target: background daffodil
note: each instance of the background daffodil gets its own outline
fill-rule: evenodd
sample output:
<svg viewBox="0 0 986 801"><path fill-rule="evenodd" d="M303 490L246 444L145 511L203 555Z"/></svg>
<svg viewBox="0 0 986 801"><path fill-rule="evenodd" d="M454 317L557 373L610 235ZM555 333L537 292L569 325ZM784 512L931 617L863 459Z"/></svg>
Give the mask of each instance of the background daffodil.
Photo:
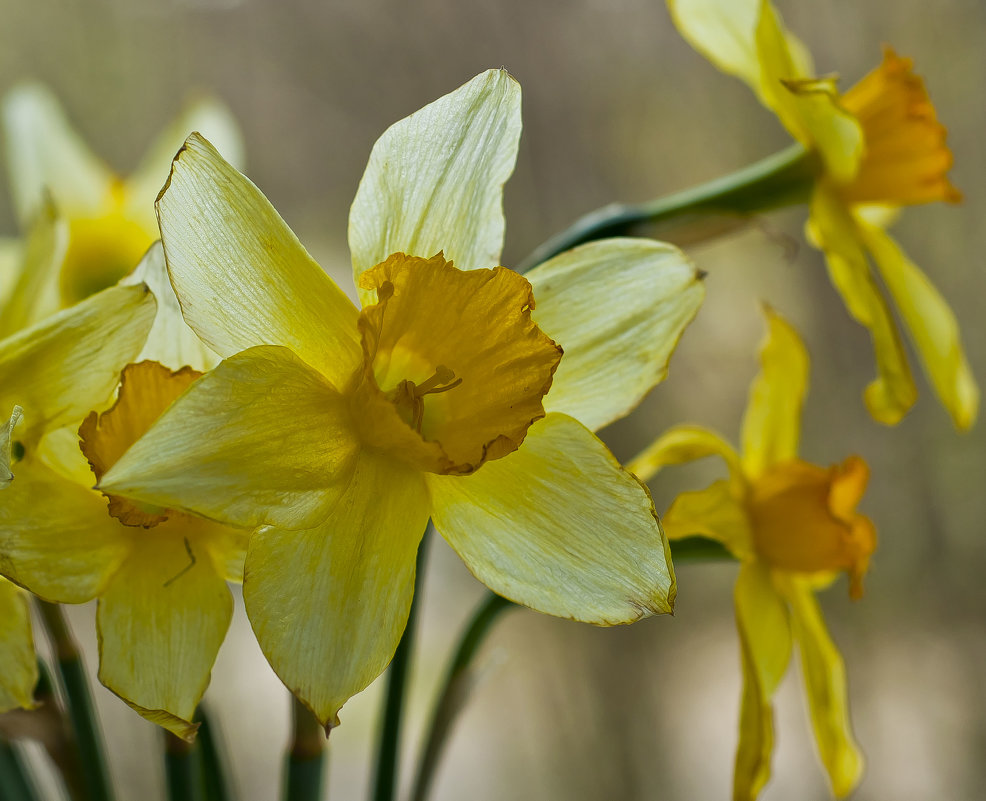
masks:
<svg viewBox="0 0 986 801"><path fill-rule="evenodd" d="M627 466L644 481L663 467L713 455L722 457L729 469L729 479L718 481L702 491L684 493L676 499L662 520L669 539L700 535L720 541L741 563L734 594L744 680L733 792L735 801L755 798L769 778L773 739L773 715L771 699L789 665L793 641L797 643L817 747L836 796L845 796L858 784L864 765L850 727L844 663L827 631L813 591L829 584L841 570L849 575L851 596L862 594L862 580L877 539L872 522L854 511L868 480L868 467L858 456L826 469L797 459L801 407L807 387L809 361L800 337L779 315L767 310L769 333L761 352L762 371L752 385L742 430L742 455L713 431L691 426L673 427Z"/></svg>
<svg viewBox="0 0 986 801"><path fill-rule="evenodd" d="M812 194L807 230L809 241L824 252L830 276L851 315L870 330L876 356L878 377L866 388L865 399L871 415L881 423L896 424L914 403L916 391L900 335L879 282L888 290L933 388L958 429L968 429L976 419L979 391L965 358L954 314L934 286L883 228L901 206L938 201L954 202L961 197L946 177L953 159L922 80L912 72L911 62L886 49L881 65L842 95L832 77L816 77L807 48L785 28L779 14L767 0L667 0L674 22L685 38L720 69L744 80L794 137L817 159L821 170Z"/></svg>
<svg viewBox="0 0 986 801"><path fill-rule="evenodd" d="M339 707L381 673L395 651L407 618L414 582L414 556L429 517L477 577L498 593L540 611L600 624L624 623L672 608L675 592L673 573L649 495L590 431L626 414L664 376L670 352L704 296L697 272L676 249L644 240L610 240L565 253L524 278L498 264L503 235L502 188L514 166L520 131L520 86L503 71L488 71L390 128L375 145L350 213L349 237L362 310L355 307L310 257L257 188L227 164L203 138L193 135L178 155L157 207L169 270L187 322L225 361L193 386L103 477L106 492L181 508L240 525L264 525L248 544L244 589L247 610L261 646L278 675L327 727L337 724Z"/></svg>

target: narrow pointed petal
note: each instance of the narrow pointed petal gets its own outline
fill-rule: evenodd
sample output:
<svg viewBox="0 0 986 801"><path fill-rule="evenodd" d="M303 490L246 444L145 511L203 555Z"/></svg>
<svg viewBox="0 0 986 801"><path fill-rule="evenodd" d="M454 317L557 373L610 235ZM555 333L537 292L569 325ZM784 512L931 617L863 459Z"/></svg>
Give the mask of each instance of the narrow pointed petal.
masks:
<svg viewBox="0 0 986 801"><path fill-rule="evenodd" d="M743 679L739 724L739 739L734 764L733 801L754 801L771 776L771 762L774 740L773 707L756 675L756 669L746 643L741 639L741 664Z"/></svg>
<svg viewBox="0 0 986 801"><path fill-rule="evenodd" d="M809 587L793 578L786 584L785 595L790 603L795 640L799 647L802 669L813 727L821 759L829 776L834 794L840 798L845 797L856 787L863 774L864 760L853 735L849 718L848 695L845 666L839 652L830 637L819 607L813 593Z"/></svg>
<svg viewBox="0 0 986 801"><path fill-rule="evenodd" d="M420 474L383 455L364 450L360 456L348 488L326 520L317 528L297 532L265 527L252 536L248 549L243 593L248 615L264 654L287 687L310 708L324 727L339 725L338 712L342 705L376 678L390 662L406 624L414 588L416 552L429 517L428 495Z"/></svg>
<svg viewBox="0 0 986 801"><path fill-rule="evenodd" d="M635 475L642 481L650 481L663 467L680 464L711 456L721 456L729 470L731 482L736 489L742 488L745 484L740 457L733 447L714 431L693 425L680 425L670 428L643 451L626 464L627 470Z"/></svg>
<svg viewBox="0 0 986 801"><path fill-rule="evenodd" d="M35 440L42 431L77 422L90 410L105 403L118 382L120 371L141 349L154 317L156 305L153 295L145 285L112 287L0 342L0 409L8 409L17 403L27 410L25 440Z"/></svg>
<svg viewBox="0 0 986 801"><path fill-rule="evenodd" d="M356 329L357 309L311 257L258 188L226 162L209 142L193 133L174 160L171 175L157 203L162 238L170 276L187 323L212 350L224 357L257 345L284 345L340 386L360 363L360 347Z"/></svg>
<svg viewBox="0 0 986 801"><path fill-rule="evenodd" d="M24 84L9 92L3 101L2 118L11 190L15 209L22 226L26 226L39 207L45 190L50 192L59 208L66 214L89 214L102 208L109 198L114 176L106 165L94 155L72 127L54 96L40 84Z"/></svg>
<svg viewBox="0 0 986 801"><path fill-rule="evenodd" d="M619 465L602 443L577 421L555 412L532 425L520 449L501 459L486 463L477 473L464 477L426 474L432 494L433 523L478 579L502 596L541 612L602 625L626 624L647 615L671 612L677 590L667 544L648 492Z"/></svg>
<svg viewBox="0 0 986 801"><path fill-rule="evenodd" d="M802 406L808 388L809 370L809 358L801 338L793 327L769 307L764 307L768 331L760 351L761 370L751 387L741 435L744 473L751 478L757 477L772 464L797 458Z"/></svg>
<svg viewBox="0 0 986 801"><path fill-rule="evenodd" d="M897 424L915 402L916 390L899 334L883 296L873 279L857 225L837 196L823 185L814 192L808 226L808 239L824 252L831 280L843 299L851 316L870 331L876 358L878 376L867 387L864 396L870 414L879 422L888 425Z"/></svg>
<svg viewBox="0 0 986 801"><path fill-rule="evenodd" d="M533 316L541 329L564 348L564 356L544 402L545 410L568 414L594 431L628 414L667 374L668 362L685 327L692 321L704 297L704 285L697 270L678 248L646 239L612 239L588 244L563 254L535 268L527 276L533 287L537 305Z"/></svg>
<svg viewBox="0 0 986 801"><path fill-rule="evenodd" d="M866 243L897 306L934 390L959 430L968 430L975 421L978 409L979 390L965 356L955 316L945 300L924 273L906 255L897 243L881 229L867 226L865 230Z"/></svg>
<svg viewBox="0 0 986 801"><path fill-rule="evenodd" d="M754 554L753 539L749 517L745 507L727 481L719 481L700 491L686 492L677 496L662 519L663 528L669 540L699 535L721 542L738 559L751 559Z"/></svg>
<svg viewBox="0 0 986 801"><path fill-rule="evenodd" d="M521 128L521 86L504 70L489 70L390 127L375 144L350 212L349 237L356 286L362 273L397 251L427 259L441 251L460 269L498 266L503 240L502 187L514 169ZM360 292L364 305L373 302L372 293Z"/></svg>
<svg viewBox="0 0 986 801"><path fill-rule="evenodd" d="M294 529L314 526L322 521L349 483L358 446L346 400L319 374L286 348L266 346L249 349L227 359L192 385L104 475L98 487L105 492L172 509L181 509L232 525L247 527L271 524Z"/></svg>
<svg viewBox="0 0 986 801"><path fill-rule="evenodd" d="M143 349L135 361L152 360L175 370L188 366L201 372L211 369L221 360L217 353L206 345L184 321L178 300L171 284L161 243L155 242L133 272L123 280L122 284L144 283L149 287L157 302L156 316Z"/></svg>
<svg viewBox="0 0 986 801"><path fill-rule="evenodd" d="M0 714L16 708L34 708L33 691L38 679L37 659L34 648L27 594L10 582L0 577Z"/></svg>
<svg viewBox="0 0 986 801"><path fill-rule="evenodd" d="M232 616L232 598L224 580L224 555L213 552L209 531L215 525L203 521L180 518L146 530L131 528L130 552L100 598L97 617L100 657L99 680L147 719L186 739L191 739L198 725L191 722L196 707L209 682L210 672Z"/></svg>

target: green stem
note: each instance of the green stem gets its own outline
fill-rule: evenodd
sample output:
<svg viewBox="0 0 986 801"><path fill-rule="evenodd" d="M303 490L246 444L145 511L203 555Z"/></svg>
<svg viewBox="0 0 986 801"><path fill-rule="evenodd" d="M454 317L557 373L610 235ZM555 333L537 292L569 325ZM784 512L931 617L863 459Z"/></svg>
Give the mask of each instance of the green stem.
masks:
<svg viewBox="0 0 986 801"><path fill-rule="evenodd" d="M671 541L671 547L672 557L675 562L686 562L691 561L698 562L735 560L734 556L719 542L702 536L691 536Z"/></svg>
<svg viewBox="0 0 986 801"><path fill-rule="evenodd" d="M292 695L293 736L290 750L287 756L287 780L285 792L285 801L321 801L323 792L326 757L326 737L325 732L310 710L300 701Z"/></svg>
<svg viewBox="0 0 986 801"><path fill-rule="evenodd" d="M418 548L414 592L405 629L388 671L384 716L378 744L375 783L373 797L374 801L393 801L397 784L399 753L400 730L411 655L414 643L417 611L419 605L429 536L427 529Z"/></svg>
<svg viewBox="0 0 986 801"><path fill-rule="evenodd" d="M10 742L0 736L0 797L6 801L40 801L30 777L30 773L21 756Z"/></svg>
<svg viewBox="0 0 986 801"><path fill-rule="evenodd" d="M165 753L164 758L168 801L205 801L203 763L201 750L196 743L190 743L166 731L165 736Z"/></svg>
<svg viewBox="0 0 986 801"><path fill-rule="evenodd" d="M707 183L644 204L611 204L585 215L564 231L547 240L518 265L517 271L522 273L547 260L578 245L604 238L624 236L669 236L672 229L700 224L706 232L701 238L726 232L744 223L751 215L806 201L817 173L815 158L798 143L744 168Z"/></svg>
<svg viewBox="0 0 986 801"><path fill-rule="evenodd" d="M443 682L429 726L411 796L411 801L424 801L428 793L445 744L459 710L463 708L470 689L470 665L474 656L487 634L502 612L515 606L512 602L490 592L474 613L460 640Z"/></svg>
<svg viewBox="0 0 986 801"><path fill-rule="evenodd" d="M231 801L233 796L230 790L228 763L224 753L222 738L213 723L207 707L200 705L198 713L200 724L196 738L196 746L201 752L204 788L206 801Z"/></svg>
<svg viewBox="0 0 986 801"><path fill-rule="evenodd" d="M65 694L67 708L79 756L79 762L85 794L88 801L113 801L114 797L109 777L101 733L95 712L83 661L58 604L40 601L39 609L56 654L58 671Z"/></svg>

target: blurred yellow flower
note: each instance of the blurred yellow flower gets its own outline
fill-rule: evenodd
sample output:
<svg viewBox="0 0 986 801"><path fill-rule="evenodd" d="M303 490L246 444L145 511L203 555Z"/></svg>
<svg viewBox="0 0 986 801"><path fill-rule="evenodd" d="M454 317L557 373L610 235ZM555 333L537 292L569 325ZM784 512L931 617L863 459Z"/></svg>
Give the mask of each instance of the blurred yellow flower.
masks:
<svg viewBox="0 0 986 801"><path fill-rule="evenodd" d="M390 128L375 145L350 213L349 236L360 311L323 272L257 188L224 161L208 142L194 134L179 153L157 206L169 270L188 324L226 360L183 395L101 480L104 491L241 525L264 526L250 539L245 567L244 602L261 646L278 675L326 726L337 725L340 706L379 675L393 655L406 622L414 585L415 554L429 518L478 578L498 593L540 611L599 624L625 623L672 608L676 588L664 537L648 494L590 431L626 414L665 374L670 353L704 296L700 277L679 251L660 243L628 239L599 242L561 255L524 277L497 265L503 238L502 187L514 167L520 131L520 88L505 71L488 71Z"/></svg>
<svg viewBox="0 0 986 801"><path fill-rule="evenodd" d="M720 69L743 79L796 139L817 159L822 171L813 191L807 230L809 240L824 252L831 279L853 317L871 331L879 374L864 393L871 416L885 424L896 424L913 404L917 393L898 330L877 280L877 274L893 300L935 391L958 429L968 429L976 420L979 392L964 355L956 321L948 305L921 270L910 261L884 228L900 206L939 201L954 202L961 198L946 176L953 159L923 83L912 71L911 62L886 49L882 64L844 94L839 94L834 77L815 77L809 52L787 29L768 0L667 0L674 22L684 37Z"/></svg>
<svg viewBox="0 0 986 801"><path fill-rule="evenodd" d="M873 522L854 511L868 481L868 469L862 458L851 456L841 464L826 469L797 459L801 407L808 380L808 356L797 333L779 315L767 310L769 334L761 353L762 370L752 387L742 429L742 456L715 432L683 425L669 430L627 466L643 481L652 478L662 467L712 455L725 459L730 479L718 481L703 491L684 493L675 500L662 521L669 540L698 535L718 540L742 563L734 592L744 680L733 794L735 801L754 799L769 778L773 744L772 697L789 665L793 639L797 642L816 741L835 795L843 797L857 785L864 765L850 728L844 664L827 631L813 591L829 584L841 570L849 575L851 597L862 595L862 579L877 540Z"/></svg>

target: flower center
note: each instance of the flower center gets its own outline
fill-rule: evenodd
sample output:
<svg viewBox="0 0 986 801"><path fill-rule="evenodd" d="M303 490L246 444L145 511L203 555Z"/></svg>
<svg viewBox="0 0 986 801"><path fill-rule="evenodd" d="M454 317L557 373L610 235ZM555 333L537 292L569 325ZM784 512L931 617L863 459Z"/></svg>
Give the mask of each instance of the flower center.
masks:
<svg viewBox="0 0 986 801"><path fill-rule="evenodd" d="M405 420L416 432L421 433L424 413L424 404L423 399L424 395L444 393L462 384L462 378L456 379L454 372L444 365L439 365L432 377L419 385L408 379L402 380L395 389L385 394L387 399L398 408Z"/></svg>

